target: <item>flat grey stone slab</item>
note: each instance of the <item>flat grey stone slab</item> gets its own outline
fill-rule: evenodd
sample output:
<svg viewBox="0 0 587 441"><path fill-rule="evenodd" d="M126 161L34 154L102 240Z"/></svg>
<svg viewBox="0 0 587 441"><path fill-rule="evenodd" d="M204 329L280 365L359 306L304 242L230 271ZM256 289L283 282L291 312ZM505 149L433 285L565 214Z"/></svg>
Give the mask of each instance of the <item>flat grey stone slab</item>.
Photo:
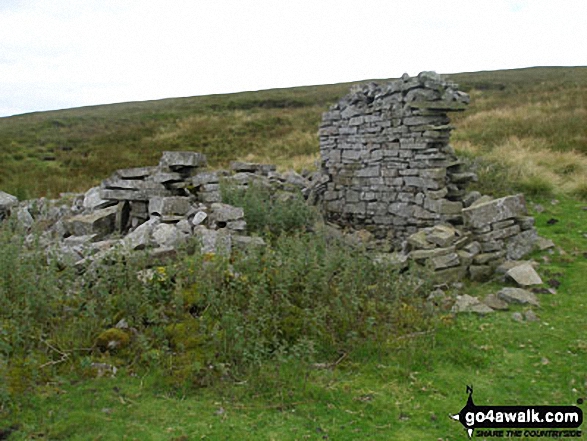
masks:
<svg viewBox="0 0 587 441"><path fill-rule="evenodd" d="M497 294L497 297L502 300L508 303L529 304L535 306L539 306L539 302L535 294L531 292L521 288L508 288L510 287L501 289Z"/></svg>
<svg viewBox="0 0 587 441"><path fill-rule="evenodd" d="M453 313L475 313L481 315L485 315L494 312L492 308L483 303L475 297L465 294L464 295L458 296L452 310Z"/></svg>
<svg viewBox="0 0 587 441"><path fill-rule="evenodd" d="M525 215L527 212L525 200L522 194L512 196L508 196L483 203L475 204L470 207L462 209L462 212L465 224L473 228L480 228L487 225L507 219L514 218Z"/></svg>
<svg viewBox="0 0 587 441"><path fill-rule="evenodd" d="M523 286L529 286L542 284L543 282L539 275L529 263L523 263L523 264L515 266L507 271L506 275L515 281L518 285Z"/></svg>
<svg viewBox="0 0 587 441"><path fill-rule="evenodd" d="M67 228L73 235L80 236L93 235L95 234L102 237L113 232L114 230L115 219L117 210L117 206L113 206L103 209L97 210L90 214L82 215L77 215L66 221Z"/></svg>
<svg viewBox="0 0 587 441"><path fill-rule="evenodd" d="M206 164L206 156L200 153L187 151L164 151L160 161L160 166L166 166L172 169L176 168L191 167L204 167Z"/></svg>

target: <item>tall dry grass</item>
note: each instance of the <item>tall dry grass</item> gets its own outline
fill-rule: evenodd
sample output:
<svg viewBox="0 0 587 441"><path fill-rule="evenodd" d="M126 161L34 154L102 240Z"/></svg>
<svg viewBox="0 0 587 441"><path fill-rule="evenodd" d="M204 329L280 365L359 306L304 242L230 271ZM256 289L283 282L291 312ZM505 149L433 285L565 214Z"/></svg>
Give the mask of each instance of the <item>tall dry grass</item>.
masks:
<svg viewBox="0 0 587 441"><path fill-rule="evenodd" d="M163 150L192 150L206 154L211 167L223 167L236 159L272 163L280 168L313 169L319 154L317 132L322 114L329 105L348 92L350 84L331 85L99 106L33 114L0 119L0 189L22 197L55 196L64 191L84 191L119 168L156 164ZM583 159L587 152L587 68L538 68L450 75L471 95L471 104L466 112L451 115L454 124L453 141L458 150L485 170L485 187L492 191L501 179L514 179L512 185L522 187L532 180L534 191L587 193L582 170ZM564 167L549 166L550 161L565 163Z"/></svg>

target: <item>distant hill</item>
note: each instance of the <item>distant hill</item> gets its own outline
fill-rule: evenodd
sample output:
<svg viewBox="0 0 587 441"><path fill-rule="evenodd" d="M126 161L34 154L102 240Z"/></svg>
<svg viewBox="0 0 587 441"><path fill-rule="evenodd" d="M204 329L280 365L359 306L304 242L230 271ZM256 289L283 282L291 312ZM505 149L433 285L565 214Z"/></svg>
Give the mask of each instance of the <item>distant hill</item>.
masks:
<svg viewBox="0 0 587 441"><path fill-rule="evenodd" d="M0 189L20 197L57 196L60 192L85 190L106 177L117 168L155 164L163 150L191 150L205 153L212 167L224 166L231 160L240 159L276 163L279 167L312 168L319 156L317 131L321 116L328 106L347 93L352 83L328 85L106 105L36 113L0 118ZM447 75L472 96L469 110L452 118L458 129L452 133L455 147L467 157L486 157L485 165L492 164L515 171L516 165L502 159L504 149L540 156L543 163L533 164L533 171L523 170L508 174L511 181L524 187L528 182L540 191L552 191L552 186L565 185L564 190L587 195L587 182L582 188L580 180L587 172L587 67L538 67L523 69ZM547 184L532 181L534 174L545 175L541 167L549 172ZM527 162L527 156L516 158L522 163Z"/></svg>

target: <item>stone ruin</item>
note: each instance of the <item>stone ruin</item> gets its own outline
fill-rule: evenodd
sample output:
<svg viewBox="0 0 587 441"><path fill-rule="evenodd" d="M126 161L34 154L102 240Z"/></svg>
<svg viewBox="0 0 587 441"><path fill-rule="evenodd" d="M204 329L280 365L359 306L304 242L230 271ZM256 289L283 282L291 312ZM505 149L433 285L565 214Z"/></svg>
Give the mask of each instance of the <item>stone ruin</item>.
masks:
<svg viewBox="0 0 587 441"><path fill-rule="evenodd" d="M424 72L414 78L406 76L382 86L372 83L355 88L325 113L319 130L321 161L321 170L315 173L277 172L274 165L233 162L229 170L208 170L205 155L194 152L163 152L159 165L118 170L99 185L80 195L73 195L71 204L44 199L20 202L13 196L0 192L0 220L13 213L21 225L29 230L35 222L43 222L47 227L41 242L45 244L48 256L65 265L73 265L83 271L99 262L117 248L128 250L146 249L155 261L174 257L177 248L191 236L199 237L202 252L230 251L231 247L263 246L262 238L248 236L243 209L223 203L220 188L221 180L243 189L254 182L277 192L300 192L308 201L321 207L328 228L374 250L375 255L403 265L410 261L431 268L439 280L457 280L467 276L475 280L485 280L496 272L508 272L516 262L532 250L537 237L533 218L528 216L523 194L496 199L466 190L467 183L478 179L458 159L449 143L451 128L447 112L465 110L470 98L455 85L432 72Z"/></svg>
<svg viewBox="0 0 587 441"><path fill-rule="evenodd" d="M206 157L200 153L169 151L163 153L158 165L117 170L98 186L90 189L84 194L71 194L57 200L39 199L19 202L16 197L0 191L0 219L12 215L26 232L36 224L44 227L39 242L45 247L48 258L63 266L74 266L82 273L99 264L113 252L131 252L135 250L146 250L152 266L175 257L180 246L193 236L199 239L202 253L230 253L231 249L264 246L263 238L248 235L243 208L222 203L220 180L224 181L236 190L243 190L253 183L269 188L275 193L299 192L310 187L310 181L295 172L278 173L275 166L242 162L232 162L229 170L210 170L206 168ZM26 240L35 240L30 233Z"/></svg>
<svg viewBox="0 0 587 441"><path fill-rule="evenodd" d="M470 98L455 85L433 72L422 72L416 77L403 76L400 80L383 85L372 83L356 87L325 113L319 130L322 177L318 191L325 218L331 222L351 229L366 230L376 238L380 245L402 250L413 260L430 266L442 276L454 275L461 278L468 273L476 279L488 276L505 259L518 259L531 251L536 237L533 218L528 217L523 194L494 200L477 192L466 192L466 185L478 177L466 169L449 143L451 127L447 112L466 110Z"/></svg>

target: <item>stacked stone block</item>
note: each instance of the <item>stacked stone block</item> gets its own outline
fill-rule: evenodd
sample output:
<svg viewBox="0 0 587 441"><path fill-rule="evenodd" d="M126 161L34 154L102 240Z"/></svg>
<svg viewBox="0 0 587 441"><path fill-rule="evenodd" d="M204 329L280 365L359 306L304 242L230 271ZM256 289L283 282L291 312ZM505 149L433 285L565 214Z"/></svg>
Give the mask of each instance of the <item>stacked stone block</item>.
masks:
<svg viewBox="0 0 587 441"><path fill-rule="evenodd" d="M475 244L471 242L470 234L450 225L438 225L422 229L408 237L407 242L409 250L409 258L416 263L429 268L433 271L435 279L440 281L459 280L466 276L469 267L474 257L479 251Z"/></svg>
<svg viewBox="0 0 587 441"><path fill-rule="evenodd" d="M148 249L154 263L176 256L176 247L193 235L200 239L202 252L230 252L232 241L239 247L263 246L263 239L245 236L247 227L243 209L221 203L220 179L229 179L233 176L228 170L212 171L202 169L206 164L205 155L193 152L164 152L158 166L120 169L98 186L88 190L79 200L79 209L76 214L63 217L63 228L59 228L58 239L62 241L56 252L60 260L67 260L81 270L105 257L117 244L128 250ZM253 174L269 169L274 171L276 167L250 164L258 169Z"/></svg>
<svg viewBox="0 0 587 441"><path fill-rule="evenodd" d="M487 266L495 268L505 259L512 260L519 259L531 251L537 238L537 233L534 227L534 219L528 215L524 196L519 194L474 204L463 210L464 225L472 234L473 239L479 243L481 252L474 260L475 265Z"/></svg>
<svg viewBox="0 0 587 441"><path fill-rule="evenodd" d="M415 78L404 75L402 79L382 86L373 83L354 89L326 112L319 130L322 174L329 178L322 196L325 215L330 221L355 228L365 228L380 238L388 237L396 246L420 228L448 222L458 224L462 222L464 187L476 175L462 171L460 163L448 143L451 129L446 112L464 110L470 98L458 90L456 85L431 72L423 72Z"/></svg>
<svg viewBox="0 0 587 441"><path fill-rule="evenodd" d="M206 159L204 155L194 152L187 152L165 151L162 156L158 166L150 167L141 167L117 170L112 176L102 182L99 196L103 200L118 204L119 216L120 222L116 224L122 233L130 228L134 228L143 223L155 213L165 222L179 221L186 214L190 204L189 194L186 190L189 185L189 179L206 165Z"/></svg>
<svg viewBox="0 0 587 441"><path fill-rule="evenodd" d="M205 203L215 203L221 201L220 183L221 173L214 171L205 172L199 173L192 178L192 182L193 192L199 200Z"/></svg>

